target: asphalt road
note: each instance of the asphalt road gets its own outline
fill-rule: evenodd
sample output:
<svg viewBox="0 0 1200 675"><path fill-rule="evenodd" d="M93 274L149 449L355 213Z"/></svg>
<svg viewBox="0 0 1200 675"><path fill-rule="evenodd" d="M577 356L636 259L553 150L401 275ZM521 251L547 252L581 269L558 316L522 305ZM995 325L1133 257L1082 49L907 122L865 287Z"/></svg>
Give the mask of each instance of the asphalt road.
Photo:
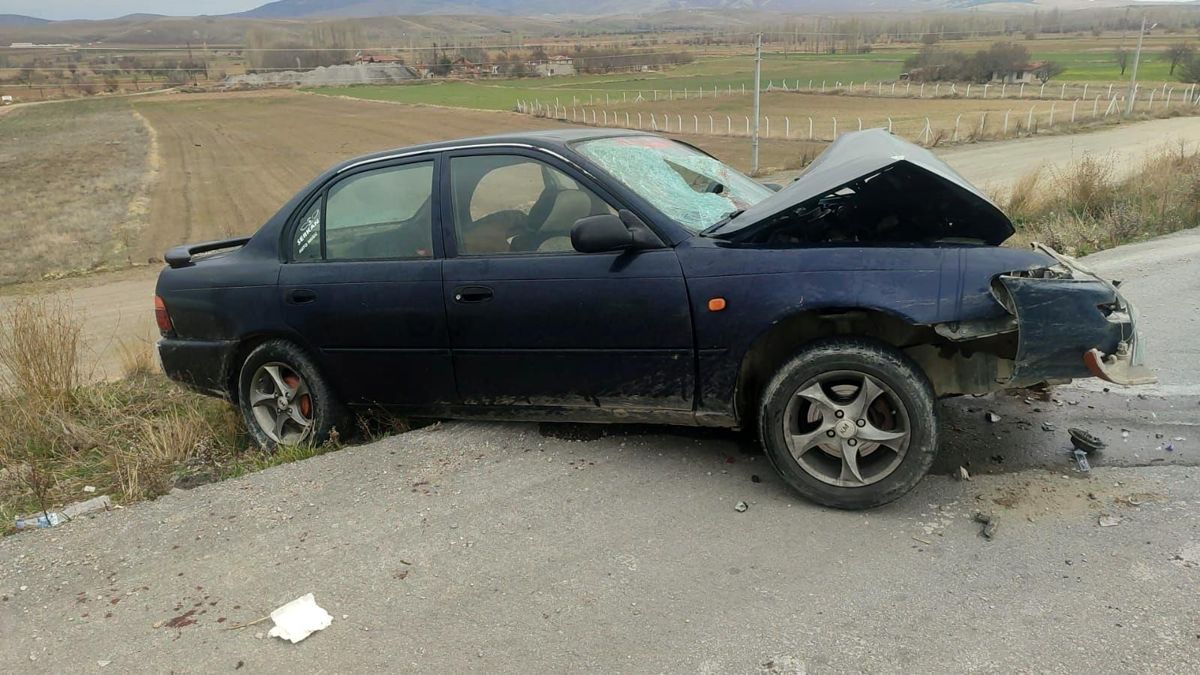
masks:
<svg viewBox="0 0 1200 675"><path fill-rule="evenodd" d="M0 539L0 670L17 672L314 671L608 671L799 672L896 671L1197 672L1200 668L1200 406L1196 327L1200 278L1200 230L1095 256L1087 262L1125 277L1124 290L1143 310L1144 334L1163 384L1142 392L1077 385L1056 389L1048 402L1011 396L956 399L943 403L946 442L937 473L896 503L865 513L834 512L799 500L782 485L750 439L736 433L645 427L448 423L37 532ZM333 625L296 646L265 636L271 622L231 630L309 591L334 617ZM1088 475L1073 470L1063 450L1067 425L1086 426L1111 444ZM993 540L984 539L972 515L989 511L999 524ZM962 464L975 476L968 482L944 475Z"/></svg>

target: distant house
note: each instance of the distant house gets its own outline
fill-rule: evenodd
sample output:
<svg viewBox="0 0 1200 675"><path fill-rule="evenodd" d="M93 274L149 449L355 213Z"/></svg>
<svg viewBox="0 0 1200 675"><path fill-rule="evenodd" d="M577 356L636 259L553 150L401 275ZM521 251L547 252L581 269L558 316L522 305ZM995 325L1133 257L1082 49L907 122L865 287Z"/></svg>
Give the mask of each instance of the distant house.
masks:
<svg viewBox="0 0 1200 675"><path fill-rule="evenodd" d="M991 75L991 81L1008 84L1012 84L1033 83L1038 80L1037 73L1046 66L1046 62L1032 62L1014 69L1005 71L994 71Z"/></svg>
<svg viewBox="0 0 1200 675"><path fill-rule="evenodd" d="M556 55L545 61L536 62L532 63L534 70L539 76L546 77L575 75L576 71L573 61L570 57L563 55Z"/></svg>
<svg viewBox="0 0 1200 675"><path fill-rule="evenodd" d="M386 54L360 53L355 57L355 63L359 64L363 63L380 64L403 64L404 60L401 56Z"/></svg>
<svg viewBox="0 0 1200 675"><path fill-rule="evenodd" d="M478 78L484 72L479 64L476 64L465 57L460 56L451 62L450 73L451 77L470 78Z"/></svg>
<svg viewBox="0 0 1200 675"><path fill-rule="evenodd" d="M0 105L11 105L14 101L14 97L10 95L4 95L0 97Z"/></svg>

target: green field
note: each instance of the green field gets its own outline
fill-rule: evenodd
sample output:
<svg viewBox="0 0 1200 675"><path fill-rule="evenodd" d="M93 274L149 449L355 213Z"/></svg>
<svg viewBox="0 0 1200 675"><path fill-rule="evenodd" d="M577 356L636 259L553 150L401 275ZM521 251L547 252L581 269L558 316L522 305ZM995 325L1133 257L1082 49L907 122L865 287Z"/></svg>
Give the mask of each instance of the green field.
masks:
<svg viewBox="0 0 1200 675"><path fill-rule="evenodd" d="M518 99L571 105L572 101L603 100L603 95L636 97L639 92L647 99L672 95L677 97L686 89L692 97L700 87L709 95L715 87L721 93L752 84L753 58L750 54L723 57L703 56L689 64L663 72L648 72L574 76L548 79L476 80L444 80L398 85L312 88L315 93L385 101L493 110L511 110ZM893 81L902 73L904 60L913 53L912 49L888 49L865 54L765 54L762 72L763 83L795 85L819 87L822 80L832 87L835 82ZM1119 82L1128 78L1121 76L1111 48L1088 47L1071 50L1032 51L1034 60L1052 60L1063 64L1067 69L1055 82ZM1150 83L1170 81L1168 63L1158 52L1146 51L1139 68L1139 80Z"/></svg>

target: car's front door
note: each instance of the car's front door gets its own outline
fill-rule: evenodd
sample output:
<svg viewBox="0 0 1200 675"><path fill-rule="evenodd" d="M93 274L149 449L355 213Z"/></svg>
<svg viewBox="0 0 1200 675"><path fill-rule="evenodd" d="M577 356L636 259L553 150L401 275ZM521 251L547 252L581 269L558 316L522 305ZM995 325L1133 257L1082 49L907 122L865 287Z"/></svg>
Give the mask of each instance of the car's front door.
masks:
<svg viewBox="0 0 1200 675"><path fill-rule="evenodd" d="M438 230L440 206L436 190L437 159L427 157L379 165L368 165L337 179L309 201L292 225L287 238L288 259L278 278L285 320L309 346L318 351L329 376L348 403L426 406L456 401L442 296L442 263Z"/></svg>
<svg viewBox="0 0 1200 675"><path fill-rule="evenodd" d="M443 229L448 251L444 267L444 293L457 386L464 403L479 404L691 411L694 395L694 356L688 297L681 269L672 248L589 254L575 252L570 243L570 229L578 218L614 212L619 203L567 164L532 150L449 152L442 165Z"/></svg>

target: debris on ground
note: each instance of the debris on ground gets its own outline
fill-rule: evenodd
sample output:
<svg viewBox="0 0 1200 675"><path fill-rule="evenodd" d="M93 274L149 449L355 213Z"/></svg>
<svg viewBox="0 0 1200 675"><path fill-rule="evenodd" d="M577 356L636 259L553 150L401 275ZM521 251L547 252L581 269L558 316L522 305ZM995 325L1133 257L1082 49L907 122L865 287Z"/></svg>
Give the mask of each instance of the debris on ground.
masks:
<svg viewBox="0 0 1200 675"><path fill-rule="evenodd" d="M62 510L62 514L69 519L73 519L87 514L110 510L114 507L111 498L106 495L102 495L82 502L77 502L67 506Z"/></svg>
<svg viewBox="0 0 1200 675"><path fill-rule="evenodd" d="M956 475L959 480L964 481L970 481L971 477L968 471L964 466L960 466Z"/></svg>
<svg viewBox="0 0 1200 675"><path fill-rule="evenodd" d="M1056 429L1055 425L1049 422L1043 422L1041 426L1043 431L1050 432L1054 431Z"/></svg>
<svg viewBox="0 0 1200 675"><path fill-rule="evenodd" d="M734 507L735 511L739 512L739 513L747 511L749 505L744 501L740 501Z"/></svg>
<svg viewBox="0 0 1200 675"><path fill-rule="evenodd" d="M17 516L15 519L15 527L18 530L31 529L39 529L53 527L67 521L67 519L63 514L56 512L44 512L25 516Z"/></svg>
<svg viewBox="0 0 1200 675"><path fill-rule="evenodd" d="M268 631L268 635L290 641L294 644L305 639L314 632L327 628L332 622L332 616L325 610L317 605L313 593L308 593L274 610L269 616L276 625Z"/></svg>
<svg viewBox="0 0 1200 675"><path fill-rule="evenodd" d="M997 414L989 410L985 415L986 420L990 423L996 423L1000 421L1001 417Z"/></svg>
<svg viewBox="0 0 1200 675"><path fill-rule="evenodd" d="M1072 452L1077 465L1078 470L1085 473L1090 471L1091 467L1086 452L1077 448Z"/></svg>
<svg viewBox="0 0 1200 675"><path fill-rule="evenodd" d="M972 516L974 521L983 525L980 535L989 540L994 538L997 526L997 520L995 516L991 514L978 511Z"/></svg>
<svg viewBox="0 0 1200 675"><path fill-rule="evenodd" d="M754 483L761 483L762 481L761 477L755 474L756 475L751 475L750 480Z"/></svg>
<svg viewBox="0 0 1200 675"><path fill-rule="evenodd" d="M1120 519L1110 514L1101 514L1098 519L1098 523L1100 527L1113 527L1119 525Z"/></svg>
<svg viewBox="0 0 1200 675"><path fill-rule="evenodd" d="M1090 454L1106 447L1106 445L1101 439L1087 431L1079 428L1069 428L1068 433L1073 447L1086 453Z"/></svg>

